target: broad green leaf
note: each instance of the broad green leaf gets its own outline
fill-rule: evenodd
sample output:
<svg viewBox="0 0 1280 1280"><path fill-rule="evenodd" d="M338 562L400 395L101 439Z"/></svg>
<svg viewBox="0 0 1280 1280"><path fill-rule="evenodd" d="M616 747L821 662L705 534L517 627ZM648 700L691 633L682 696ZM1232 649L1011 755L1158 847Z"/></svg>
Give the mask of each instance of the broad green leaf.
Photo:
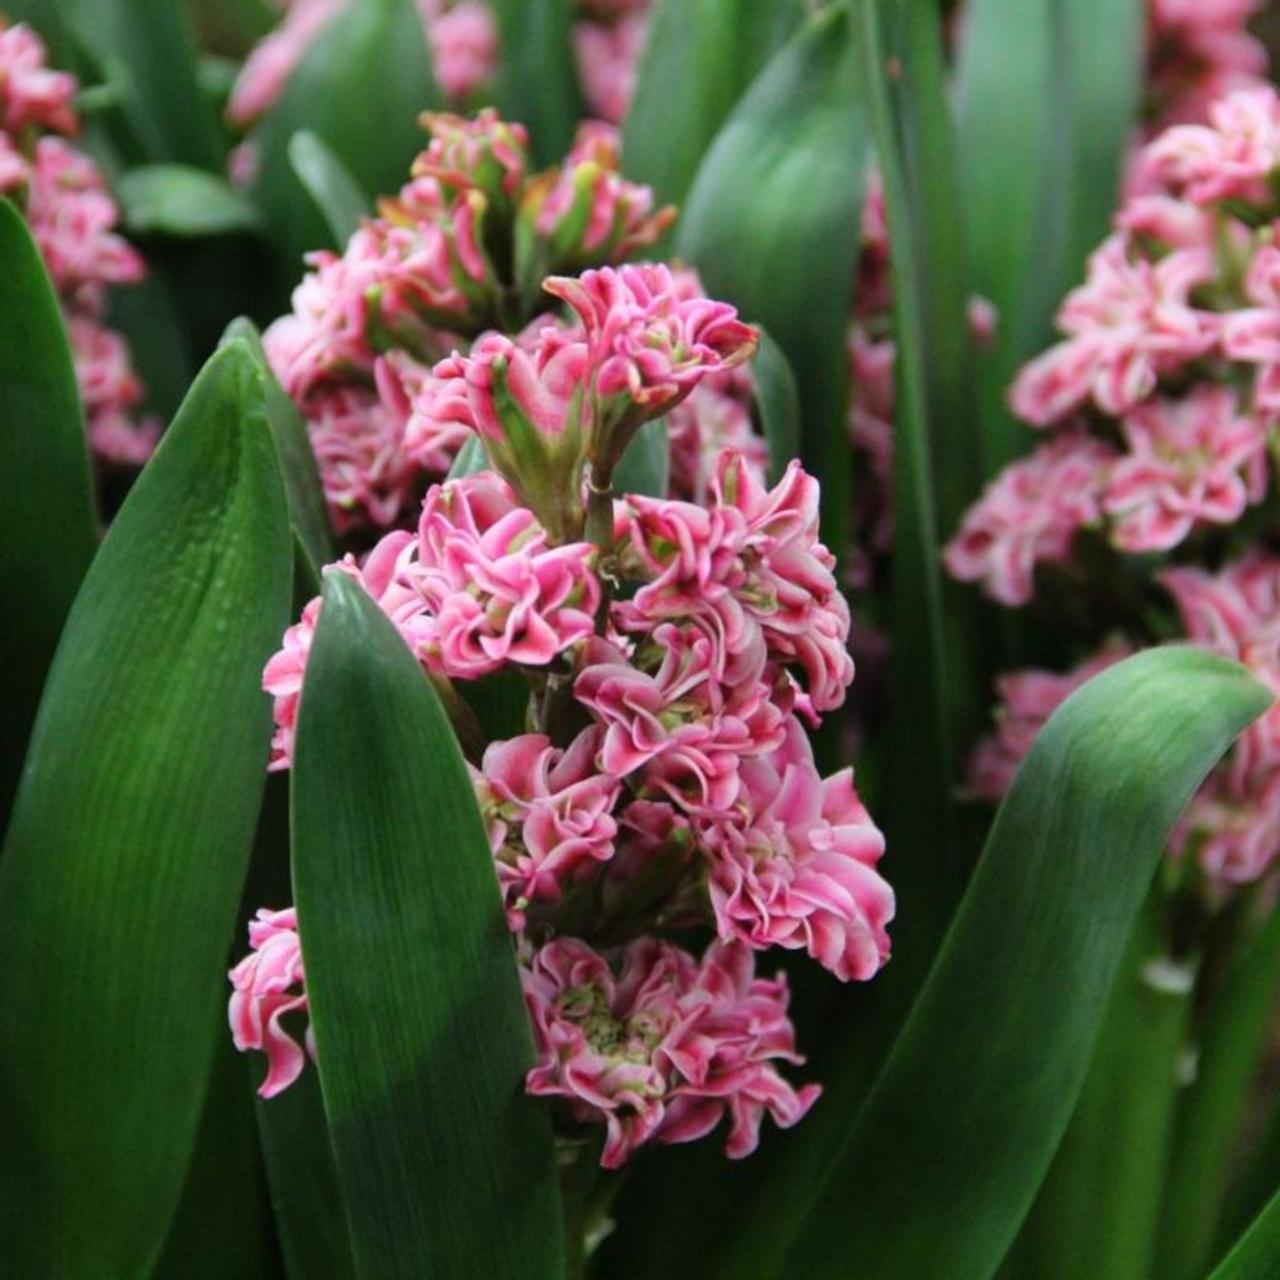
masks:
<svg viewBox="0 0 1280 1280"><path fill-rule="evenodd" d="M786 355L766 330L762 331L759 346L750 367L755 389L755 409L769 449L769 476L774 483L778 480L790 461L800 455L801 415L799 388Z"/></svg>
<svg viewBox="0 0 1280 1280"><path fill-rule="evenodd" d="M1216 1230L1233 1173L1251 1094L1271 1032L1280 978L1280 913L1272 909L1258 936L1232 966L1211 1000L1204 1024L1196 1038L1198 1047L1196 1074L1179 1107L1175 1148L1170 1164L1159 1238L1159 1274L1169 1280L1192 1280L1203 1275L1212 1258Z"/></svg>
<svg viewBox="0 0 1280 1280"><path fill-rule="evenodd" d="M631 493L654 497L665 497L668 491L670 452L669 430L665 417L650 421L641 427L632 441L617 468L614 477L614 489L617 494Z"/></svg>
<svg viewBox="0 0 1280 1280"><path fill-rule="evenodd" d="M805 463L823 484L823 539L839 555L846 544L851 463L846 423L848 391L846 336L868 159L868 135L858 94L860 72L848 10L838 4L816 15L768 62L719 131L693 181L678 234L679 253L700 271L709 294L735 302L746 319L763 323L788 357L800 389Z"/></svg>
<svg viewBox="0 0 1280 1280"><path fill-rule="evenodd" d="M658 0L652 11L633 96L623 128L623 169L629 178L651 185L661 203L683 201L706 149L745 88L805 16L801 0L778 0L764 5L755 0Z"/></svg>
<svg viewBox="0 0 1280 1280"><path fill-rule="evenodd" d="M0 391L0 489L0 595L6 602L0 643L0 824L16 785L44 679L67 613L96 547L96 517L83 420L72 361L58 303L38 251L22 218L8 201L0 200Z"/></svg>
<svg viewBox="0 0 1280 1280"><path fill-rule="evenodd" d="M210 104L200 90L194 44L183 7L168 0L57 0L56 9L62 25L76 43L78 52L118 96L120 125L112 135L127 157L138 163L176 162L218 171L223 165L225 148Z"/></svg>
<svg viewBox="0 0 1280 1280"><path fill-rule="evenodd" d="M583 110L571 37L575 6L572 0L490 0L499 28L500 53L496 103L504 117L528 126L531 152L539 165L558 163L569 147Z"/></svg>
<svg viewBox="0 0 1280 1280"><path fill-rule="evenodd" d="M179 238L189 238L257 231L261 225L259 213L251 202L224 179L192 166L173 164L156 164L129 170L117 179L114 190L120 203L126 228L136 234L154 234Z"/></svg>
<svg viewBox="0 0 1280 1280"><path fill-rule="evenodd" d="M260 372L244 346L233 345L211 358L103 541L72 607L45 689L0 868L0 1116L7 1143L0 1164L0 1231L6 1259L20 1275L142 1276L157 1258L183 1186L214 1048L217 1011L226 997L226 961L265 775L271 711L260 687L261 671L287 620L291 561L284 493L268 430Z"/></svg>
<svg viewBox="0 0 1280 1280"><path fill-rule="evenodd" d="M310 575L318 591L320 570L336 558L318 467L305 424L292 400L278 383L267 362L258 330L247 318L239 317L227 327L223 343L240 341L248 348L260 370L264 382L267 417L282 472L294 536L306 559Z"/></svg>
<svg viewBox="0 0 1280 1280"><path fill-rule="evenodd" d="M1280 1193L1277 1193L1240 1240L1212 1273L1209 1280L1273 1280L1280 1271Z"/></svg>
<svg viewBox="0 0 1280 1280"><path fill-rule="evenodd" d="M799 1224L779 1274L820 1277L988 1277L996 1271L1037 1191L1079 1096L1110 989L1168 833L1198 783L1240 730L1269 704L1269 695L1237 665L1195 649L1167 647L1145 651L1104 672L1065 702L1039 734L994 822L986 848L931 973L871 1094Z"/></svg>
<svg viewBox="0 0 1280 1280"><path fill-rule="evenodd" d="M1177 1072L1190 1014L1194 967L1169 958L1168 894L1157 881L1117 979L1078 1104L1032 1210L1000 1274L1002 1280L1096 1280L1100 1277L1172 1276L1172 1271L1151 1270L1178 1089ZM1190 1273L1199 1278L1205 1273L1202 1265Z"/></svg>
<svg viewBox="0 0 1280 1280"><path fill-rule="evenodd" d="M295 172L289 156L289 144L298 130L309 129L328 146L363 192L392 194L406 181L413 158L427 141L417 121L421 112L440 104L415 0L355 0L323 29L292 75L284 92L253 137L259 148L261 171L254 190L283 253L286 286L302 271L302 254L329 241L329 228Z"/></svg>
<svg viewBox="0 0 1280 1280"><path fill-rule="evenodd" d="M523 1095L523 1076L533 1057L510 938L506 929L488 845L461 753L437 696L388 620L346 574L329 572L300 712L291 797L294 882L320 1076L359 1273L367 1277L553 1277L563 1273L564 1247L549 1118L541 1104Z"/></svg>
<svg viewBox="0 0 1280 1280"><path fill-rule="evenodd" d="M371 212L368 199L341 161L324 141L312 131L305 129L295 134L288 143L288 155L293 169L328 226L334 248L341 250L359 226L362 218Z"/></svg>

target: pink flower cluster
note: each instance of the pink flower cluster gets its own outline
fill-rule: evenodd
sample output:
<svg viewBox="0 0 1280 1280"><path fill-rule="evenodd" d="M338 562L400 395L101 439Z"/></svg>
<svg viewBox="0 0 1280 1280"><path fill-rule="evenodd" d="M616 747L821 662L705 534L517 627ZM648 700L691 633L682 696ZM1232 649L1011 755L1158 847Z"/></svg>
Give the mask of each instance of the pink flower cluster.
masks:
<svg viewBox="0 0 1280 1280"><path fill-rule="evenodd" d="M604 1127L603 1165L616 1168L641 1144L693 1141L727 1118L729 1155L749 1154L766 1114L783 1127L798 1122L819 1094L816 1086L791 1087L778 1066L798 1063L784 980L754 977L754 952L774 947L805 951L842 981L870 979L887 960L894 894L877 869L885 842L855 790L851 769L822 777L803 725L840 706L852 679L848 607L835 582L834 558L818 539L818 484L793 463L772 489L763 478L760 453L725 448L713 463L677 431L691 500L592 488L619 453L611 437L658 415L727 400L738 414L731 433L750 435L744 364L757 337L728 306L703 297L691 277L643 263L548 280L548 291L570 304L574 324L548 320L512 338L494 331L420 377L406 411L419 437L459 428L481 440L495 466L430 488L415 529L388 532L362 562L350 556L337 569L352 575L384 610L463 726L479 723L466 706L476 684L503 673L524 678L529 694L525 731L470 747L469 767L521 973L538 1053L528 1091L554 1099L563 1123ZM300 967L284 965L285 944L259 930L258 951L233 972L236 1043L275 1053L266 1087L273 1089L302 1061L296 1041L281 1044L273 1017L281 997L304 999ZM320 602L313 599L263 673L277 719L271 768L288 768ZM669 938L702 927L716 937L700 961ZM510 168L496 163L490 179L501 187Z"/></svg>
<svg viewBox="0 0 1280 1280"><path fill-rule="evenodd" d="M620 178L616 136L587 125L561 167L529 175L526 131L487 110L471 120L442 114L424 117L431 141L416 162L410 182L357 230L341 255L326 251L309 254L310 271L293 294L293 311L270 326L264 340L272 367L307 421L332 518L340 533L391 528L419 500L428 482L446 474L471 426L447 407L427 414L418 409L426 386L440 381L429 369L445 353L492 326L526 323L543 304L539 284L546 271L581 268L624 258L660 235L672 212L653 210L650 190ZM473 353L504 365L517 356L513 376L538 386L540 377L518 353L537 345L540 324L515 341L495 335L481 340ZM551 393L569 394L576 348L549 353Z"/></svg>
<svg viewBox="0 0 1280 1280"><path fill-rule="evenodd" d="M234 125L247 126L266 113L282 95L292 75L324 28L348 7L349 0L275 0L285 13L279 25L259 42L246 59L228 100L227 117ZM449 102L464 104L492 80L497 66L498 34L491 10L483 0L416 0L434 70L436 82Z"/></svg>
<svg viewBox="0 0 1280 1280"><path fill-rule="evenodd" d="M580 81L588 109L593 116L620 125L628 111L634 90L640 57L644 49L649 22L650 0L579 0L579 18L573 29L573 40Z"/></svg>
<svg viewBox="0 0 1280 1280"><path fill-rule="evenodd" d="M1055 431L1055 442L1000 475L970 512L946 556L951 573L966 581L981 581L990 595L1005 604L1025 604L1033 594L1036 565L1070 558L1077 529L1093 525L1122 553L1169 552L1206 527L1233 525L1269 491L1268 456L1280 407L1280 252L1275 243L1274 177L1280 170L1280 96L1269 86L1236 92L1210 106L1208 125L1176 125L1152 140L1139 155L1144 194L1131 196L1117 215L1115 231L1089 259L1086 281L1066 298L1057 318L1065 339L1027 364L1013 383L1009 404L1028 423ZM1058 471L1071 460L1078 465L1069 478Z"/></svg>
<svg viewBox="0 0 1280 1280"><path fill-rule="evenodd" d="M13 200L26 218L64 309L91 448L102 463L140 466L154 449L160 425L150 420L138 423L133 416L144 395L124 338L101 323L107 286L137 282L143 275L142 260L117 232L118 211L94 162L67 139L80 129L74 106L76 82L73 76L47 68L44 45L27 25L7 25L0 18L0 194Z"/></svg>

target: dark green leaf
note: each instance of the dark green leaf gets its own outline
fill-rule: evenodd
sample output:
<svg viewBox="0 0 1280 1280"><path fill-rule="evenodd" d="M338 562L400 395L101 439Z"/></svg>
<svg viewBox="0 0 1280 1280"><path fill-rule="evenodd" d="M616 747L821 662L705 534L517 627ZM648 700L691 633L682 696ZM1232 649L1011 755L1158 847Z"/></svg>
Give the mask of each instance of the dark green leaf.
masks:
<svg viewBox="0 0 1280 1280"><path fill-rule="evenodd" d="M226 995L226 959L265 775L271 717L260 674L287 621L291 564L284 494L267 427L260 374L246 348L234 344L211 359L106 536L71 610L45 689L0 868L0 1104L7 1148L0 1164L0 1237L16 1274L74 1276L145 1275L164 1242L195 1139L220 1006Z"/></svg>
<svg viewBox="0 0 1280 1280"><path fill-rule="evenodd" d="M367 197L343 164L323 140L310 130L303 129L289 140L288 155L293 169L328 226L334 248L341 250L359 226L362 218L371 212Z"/></svg>
<svg viewBox="0 0 1280 1280"><path fill-rule="evenodd" d="M115 193L120 202L126 228L136 234L155 234L180 238L188 238L257 231L260 226L260 217L254 205L224 179L200 169L179 164L159 164L130 169L116 180Z"/></svg>
<svg viewBox="0 0 1280 1280"><path fill-rule="evenodd" d="M766 331L762 331L757 353L750 366L755 388L755 407L769 450L769 472L771 481L776 482L790 461L800 455L801 417L799 390L790 363L781 348Z"/></svg>
<svg viewBox="0 0 1280 1280"><path fill-rule="evenodd" d="M0 474L4 482L0 505L0 595L7 602L0 643L0 816L6 813L17 781L44 679L68 611L96 546L96 520L84 427L74 371L58 303L38 251L20 215L8 201L0 200L0 393Z"/></svg>
<svg viewBox="0 0 1280 1280"><path fill-rule="evenodd" d="M875 1087L795 1236L783 1275L984 1278L995 1272L1036 1192L1077 1101L1111 986L1170 828L1195 787L1241 729L1268 705L1269 696L1238 666L1198 650L1169 646L1146 651L1102 673L1062 705L1036 739L993 825L984 853L929 978Z"/></svg>
<svg viewBox="0 0 1280 1280"><path fill-rule="evenodd" d="M354 582L337 571L329 572L300 714L291 798L294 882L321 1081L359 1272L366 1277L553 1277L562 1273L564 1253L549 1116L521 1087L532 1053L510 938L507 933L488 844L461 753L436 695L393 627Z"/></svg>
<svg viewBox="0 0 1280 1280"><path fill-rule="evenodd" d="M500 32L500 66L496 97L498 108L507 119L523 123L529 129L531 150L538 164L549 165L558 161L570 146L582 108L571 36L574 7L570 0L491 0Z"/></svg>
<svg viewBox="0 0 1280 1280"><path fill-rule="evenodd" d="M1277 1193L1222 1263L1212 1272L1210 1280L1273 1280L1280 1271L1280 1193Z"/></svg>
<svg viewBox="0 0 1280 1280"><path fill-rule="evenodd" d="M363 192L392 194L407 180L410 164L426 141L417 119L423 110L439 105L421 22L414 0L356 0L325 27L291 77L285 91L254 136L260 155L261 173L254 189L282 250L287 284L302 270L302 254L329 241L328 227L290 162L289 145L297 131L309 129L327 145Z"/></svg>
<svg viewBox="0 0 1280 1280"><path fill-rule="evenodd" d="M267 417L283 476L294 536L307 560L311 575L318 591L320 568L336 559L318 467L305 425L295 405L276 380L266 360L260 334L250 320L240 317L227 327L224 343L240 341L248 348L259 368L264 382Z"/></svg>
<svg viewBox="0 0 1280 1280"><path fill-rule="evenodd" d="M669 431L665 417L643 424L632 441L617 468L614 477L614 490L620 494L631 493L654 497L666 497L668 490L670 451Z"/></svg>
<svg viewBox="0 0 1280 1280"><path fill-rule="evenodd" d="M746 319L762 322L788 357L800 389L805 463L823 484L823 538L838 555L847 544L850 453L846 422L848 391L846 336L868 159L868 136L858 92L860 74L848 11L838 4L815 16L769 62L730 115L709 149L691 188L678 237L680 255L697 267L710 294L736 303Z"/></svg>
<svg viewBox="0 0 1280 1280"><path fill-rule="evenodd" d="M623 130L623 169L629 178L651 185L661 202L683 201L707 147L748 84L804 17L804 5L798 0L778 0L764 5L755 0L658 0L652 11L634 92Z"/></svg>

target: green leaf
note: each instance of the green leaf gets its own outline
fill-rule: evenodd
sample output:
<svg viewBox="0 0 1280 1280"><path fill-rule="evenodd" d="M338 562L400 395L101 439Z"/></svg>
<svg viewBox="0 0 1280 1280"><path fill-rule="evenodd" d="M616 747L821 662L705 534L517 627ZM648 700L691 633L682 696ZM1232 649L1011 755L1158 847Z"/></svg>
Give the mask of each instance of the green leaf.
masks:
<svg viewBox="0 0 1280 1280"><path fill-rule="evenodd" d="M341 250L371 210L368 199L342 162L322 139L308 128L295 133L288 143L288 156L293 169L328 226L334 248Z"/></svg>
<svg viewBox="0 0 1280 1280"><path fill-rule="evenodd" d="M636 434L615 471L614 488L618 494L637 494L653 497L666 497L668 490L670 455L669 429L665 417L646 422Z"/></svg>
<svg viewBox="0 0 1280 1280"><path fill-rule="evenodd" d="M523 1093L523 1076L532 1059L530 1036L488 845L462 756L436 695L391 624L347 575L330 571L308 669L292 777L293 875L322 1088L360 1275L383 1278L426 1276L553 1277L564 1271L561 1219L548 1113Z"/></svg>
<svg viewBox="0 0 1280 1280"><path fill-rule="evenodd" d="M289 144L299 130L310 130L327 145L362 191L378 194L394 193L406 180L413 159L426 141L417 119L423 110L438 106L439 100L415 0L355 0L324 28L290 78L284 93L253 136L259 148L261 171L254 190L284 255L285 283L291 283L301 270L303 253L329 241L329 231L311 195L298 178L289 157Z"/></svg>
<svg viewBox="0 0 1280 1280"><path fill-rule="evenodd" d="M112 134L129 158L140 163L178 162L216 171L222 168L225 149L211 106L200 89L194 43L183 7L168 0L57 0L56 8L61 24L74 40L79 52L118 97L120 125Z"/></svg>
<svg viewBox="0 0 1280 1280"><path fill-rule="evenodd" d="M132 169L121 175L115 183L115 193L120 202L126 228L136 234L155 234L180 238L194 238L260 230L261 221L256 207L225 180L201 169L179 164L158 164Z"/></svg>
<svg viewBox="0 0 1280 1280"><path fill-rule="evenodd" d="M0 594L7 603L0 641L0 815L5 815L16 784L44 679L69 608L97 545L96 518L81 406L60 308L40 255L21 216L8 201L0 200L0 391L0 474L4 479L0 516Z"/></svg>
<svg viewBox="0 0 1280 1280"><path fill-rule="evenodd" d="M474 434L468 437L455 457L447 478L451 480L474 474L492 468L483 443L479 436Z"/></svg>
<svg viewBox="0 0 1280 1280"><path fill-rule="evenodd" d="M1280 1271L1280 1193L1277 1193L1220 1265L1212 1273L1209 1280L1273 1280Z"/></svg>
<svg viewBox="0 0 1280 1280"><path fill-rule="evenodd" d="M555 164L568 150L583 110L571 35L574 12L572 0L491 0L490 6L497 20L500 40L499 76L495 94L498 108L505 118L523 123L529 129L531 151L539 165Z"/></svg>
<svg viewBox="0 0 1280 1280"><path fill-rule="evenodd" d="M651 185L661 203L683 201L707 147L746 87L804 17L804 7L800 0L780 0L764 5L755 0L658 0L652 11L633 96L623 128L623 169L629 178Z"/></svg>
<svg viewBox="0 0 1280 1280"><path fill-rule="evenodd" d="M755 410L769 449L769 473L771 481L776 483L791 460L800 455L801 415L799 388L786 355L766 330L762 330L758 350L750 366L755 389Z"/></svg>
<svg viewBox="0 0 1280 1280"><path fill-rule="evenodd" d="M857 91L860 75L848 11L838 4L816 15L767 64L719 131L694 179L678 235L679 254L699 270L710 295L734 301L746 319L763 323L788 357L800 389L805 463L823 484L823 539L838 555L846 545L851 462L846 422L848 390L846 336L868 159L868 135Z"/></svg>
<svg viewBox="0 0 1280 1280"><path fill-rule="evenodd" d="M1146 651L1102 673L1062 705L1037 738L991 828L986 849L927 982L881 1075L793 1238L781 1274L814 1276L987 1278L1002 1259L1049 1166L1079 1095L1114 977L1170 829L1193 790L1240 730L1269 704L1269 695L1238 666L1198 650L1169 646Z"/></svg>
<svg viewBox="0 0 1280 1280"><path fill-rule="evenodd" d="M1252 1087L1264 1057L1280 983L1280 914L1272 910L1259 934L1232 966L1212 1000L1199 1036L1196 1074L1180 1105L1174 1154L1171 1160L1159 1241L1159 1274L1172 1280L1202 1276L1212 1258L1215 1233L1235 1166Z"/></svg>
<svg viewBox="0 0 1280 1280"><path fill-rule="evenodd" d="M213 356L118 514L75 599L45 689L0 868L0 1103L7 1150L0 1166L0 1231L9 1264L21 1275L145 1275L163 1244L193 1148L220 1006L226 997L226 960L263 786L270 728L270 706L260 687L262 669L286 622L291 578L284 492L266 424L261 377L248 351L236 344Z"/></svg>
<svg viewBox="0 0 1280 1280"><path fill-rule="evenodd" d="M1152 1264L1178 1090L1177 1072L1190 1014L1194 967L1169 958L1167 892L1157 881L1113 990L1079 1102L1035 1204L1001 1273L1001 1280L1095 1280L1099 1277L1173 1276ZM1198 1278L1205 1273L1201 1265L1190 1272Z"/></svg>
<svg viewBox="0 0 1280 1280"><path fill-rule="evenodd" d="M278 383L267 362L259 332L249 319L241 317L232 321L224 335L223 344L239 341L249 350L263 378L267 418L282 472L294 537L305 558L310 577L318 590L320 569L337 559L318 467L305 424L292 400Z"/></svg>

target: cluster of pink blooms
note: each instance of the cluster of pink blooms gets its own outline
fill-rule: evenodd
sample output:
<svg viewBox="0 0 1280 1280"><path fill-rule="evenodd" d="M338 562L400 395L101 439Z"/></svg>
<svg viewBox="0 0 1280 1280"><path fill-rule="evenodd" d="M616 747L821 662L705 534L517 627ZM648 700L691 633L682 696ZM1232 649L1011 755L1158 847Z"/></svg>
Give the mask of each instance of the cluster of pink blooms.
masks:
<svg viewBox="0 0 1280 1280"><path fill-rule="evenodd" d="M841 705L853 676L847 606L834 578L834 557L818 540L818 485L795 464L770 488L758 446L744 452L730 443L750 426L743 372L758 336L729 306L704 297L689 274L637 263L547 279L546 292L566 303L573 320L546 319L512 336L491 331L402 385L411 434L461 433L482 442L491 468L431 486L413 527L387 532L362 561L350 556L337 568L362 582L432 679L451 684L450 704L465 704L470 686L501 672L521 674L529 686L529 731L479 747L468 761L521 974L538 1056L528 1091L555 1099L563 1124L604 1126L603 1165L616 1168L641 1144L692 1141L727 1117L730 1156L753 1151L766 1112L782 1127L798 1122L819 1095L817 1086L792 1087L778 1069L798 1062L785 980L754 977L754 952L772 947L804 950L843 981L870 979L887 960L894 894L877 870L884 840L856 793L850 769L822 777L804 728ZM234 971L231 1018L237 1045L267 1052L267 1093L297 1077L305 1055L283 1017L306 1011L296 919L282 911L259 915L248 956ZM263 673L277 719L271 768L288 768L320 600L311 602ZM641 426L664 416L677 453L688 454L679 497L612 491L614 468ZM733 419L709 450L678 417L701 396ZM669 938L702 926L716 938L700 960Z"/></svg>
<svg viewBox="0 0 1280 1280"><path fill-rule="evenodd" d="M1270 550L1260 505L1269 492L1280 409L1280 226L1280 94L1265 85L1233 92L1209 106L1207 123L1173 125L1144 146L1137 161L1138 189L1120 208L1113 233L1090 258L1086 282L1067 297L1058 316L1064 339L1024 367L1010 391L1013 410L1052 438L999 476L971 510L945 555L949 570L1012 607L1090 576L1069 576L1090 538L1094 554L1109 555L1142 603L1106 599L1107 572L1092 578L1104 623L1129 632L1067 675L1027 670L1002 677L996 730L978 748L971 764L971 789L991 801L1002 795L1044 720L1079 684L1132 646L1175 637L1241 661L1269 687L1280 690L1280 559ZM1248 730L1197 795L1170 849L1216 893L1262 877L1280 851L1280 717L1274 709ZM1038 566L1067 565L1057 579L1036 576Z"/></svg>
<svg viewBox="0 0 1280 1280"><path fill-rule="evenodd" d="M639 62L647 37L651 0L578 0L579 15L573 29L573 41L581 86L589 113L601 119L620 125L628 110L634 90Z"/></svg>
<svg viewBox="0 0 1280 1280"><path fill-rule="evenodd" d="M124 338L102 323L106 287L139 281L143 274L142 260L117 232L118 209L93 161L68 140L80 130L73 103L77 86L73 76L49 68L41 39L27 25L7 25L0 18L0 195L13 200L25 216L63 306L92 451L102 462L140 466L152 452L159 432L158 422L136 422L133 416L144 395Z"/></svg>
<svg viewBox="0 0 1280 1280"><path fill-rule="evenodd" d="M323 30L349 6L351 0L275 0L284 13L280 24L249 53L234 86L227 106L227 116L234 125L251 125L279 99L294 71ZM491 10L483 0L416 0L433 66L436 83L447 100L458 105L466 104L493 79L498 57L498 33Z"/></svg>
<svg viewBox="0 0 1280 1280"><path fill-rule="evenodd" d="M606 125L586 124L560 167L530 175L526 131L486 109L472 120L444 114L424 117L431 139L397 197L381 201L379 216L365 220L341 254L324 251L309 255L310 270L293 296L293 312L270 327L264 340L273 369L307 421L331 514L340 533L392 527L420 501L427 484L446 475L469 431L449 413L417 414L414 405L441 357L479 335L474 352L512 370L513 384L542 381L544 394L573 384L577 355L570 327L553 340L556 317L538 313L548 304L540 283L546 275L621 261L659 237L673 216L670 209L654 210L651 190L623 179L618 170L618 136ZM513 339L488 330L520 330ZM535 355L544 365L535 371L529 360Z"/></svg>

